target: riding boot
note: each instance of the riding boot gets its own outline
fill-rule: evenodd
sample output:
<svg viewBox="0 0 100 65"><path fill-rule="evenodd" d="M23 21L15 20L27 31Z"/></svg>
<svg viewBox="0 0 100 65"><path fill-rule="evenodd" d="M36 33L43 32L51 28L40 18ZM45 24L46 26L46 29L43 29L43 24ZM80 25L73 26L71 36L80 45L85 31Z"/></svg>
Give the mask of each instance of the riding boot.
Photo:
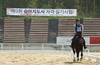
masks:
<svg viewBox="0 0 100 65"><path fill-rule="evenodd" d="M83 40L84 40L83 46L84 44L84 49L86 49L87 48L85 42L84 38ZM82 36L82 38L83 38L83 37Z"/></svg>
<svg viewBox="0 0 100 65"><path fill-rule="evenodd" d="M73 47L75 38L76 38L77 34L76 33L72 39L71 46L69 47Z"/></svg>

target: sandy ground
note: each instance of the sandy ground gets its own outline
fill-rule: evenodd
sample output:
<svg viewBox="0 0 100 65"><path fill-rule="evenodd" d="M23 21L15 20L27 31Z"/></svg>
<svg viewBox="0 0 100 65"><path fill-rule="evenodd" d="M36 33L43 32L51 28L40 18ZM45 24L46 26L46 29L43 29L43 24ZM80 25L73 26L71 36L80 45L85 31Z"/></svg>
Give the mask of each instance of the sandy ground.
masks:
<svg viewBox="0 0 100 65"><path fill-rule="evenodd" d="M0 65L100 65L100 64L98 64L94 62L90 62L86 60L82 60L81 62L73 62L72 56L71 58L69 55L67 55L63 54L54 52L1 52L0 50Z"/></svg>
<svg viewBox="0 0 100 65"><path fill-rule="evenodd" d="M100 59L100 52L90 52L90 54L96 57L99 57Z"/></svg>

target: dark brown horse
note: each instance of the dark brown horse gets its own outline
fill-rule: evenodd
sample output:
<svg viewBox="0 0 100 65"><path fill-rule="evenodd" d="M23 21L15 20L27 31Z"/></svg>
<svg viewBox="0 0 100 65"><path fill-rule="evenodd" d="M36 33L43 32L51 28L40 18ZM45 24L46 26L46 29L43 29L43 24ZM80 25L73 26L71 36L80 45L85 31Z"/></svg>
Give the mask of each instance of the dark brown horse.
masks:
<svg viewBox="0 0 100 65"><path fill-rule="evenodd" d="M85 43L85 40L81 37L77 36L74 42L72 49L74 54L74 58L73 61L75 62L76 61L75 57L75 53L76 53L77 61L81 60L79 61L81 61L83 57L83 43ZM79 60L79 54L81 51L81 58Z"/></svg>

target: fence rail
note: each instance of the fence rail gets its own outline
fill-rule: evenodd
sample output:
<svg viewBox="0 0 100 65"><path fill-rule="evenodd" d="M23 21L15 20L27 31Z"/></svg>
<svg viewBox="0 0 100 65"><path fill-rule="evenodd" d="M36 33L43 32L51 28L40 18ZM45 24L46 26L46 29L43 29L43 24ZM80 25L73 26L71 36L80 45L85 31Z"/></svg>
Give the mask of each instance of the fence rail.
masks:
<svg viewBox="0 0 100 65"><path fill-rule="evenodd" d="M68 50L69 45L68 47L68 45L64 45L52 44L46 44L48 43L43 44L35 43L37 44L31 43L23 43L25 44L21 43L15 43L17 44L13 43L1 43L0 45L0 49L3 50ZM69 50L70 50L70 49L69 48Z"/></svg>
<svg viewBox="0 0 100 65"><path fill-rule="evenodd" d="M0 50L57 50L66 51L70 51L71 49L69 45L66 45L62 44L64 45L59 44L47 43L42 44L40 43L1 43L0 46ZM99 51L100 52L99 48L100 50L100 45L87 45L88 49L91 51Z"/></svg>

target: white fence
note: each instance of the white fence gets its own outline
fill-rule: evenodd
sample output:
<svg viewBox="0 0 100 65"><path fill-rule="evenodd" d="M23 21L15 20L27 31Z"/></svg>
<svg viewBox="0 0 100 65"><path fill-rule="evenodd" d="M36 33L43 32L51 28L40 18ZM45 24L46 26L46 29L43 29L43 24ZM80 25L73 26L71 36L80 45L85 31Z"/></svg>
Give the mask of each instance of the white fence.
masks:
<svg viewBox="0 0 100 65"><path fill-rule="evenodd" d="M0 50L57 50L70 51L71 49L69 45L65 45L63 44L64 45L58 44L54 44L50 43L52 44L48 43L43 43L45 44L39 43L1 43L0 46ZM99 51L100 52L99 48L100 50L100 45L87 45L88 49L91 51Z"/></svg>
<svg viewBox="0 0 100 65"><path fill-rule="evenodd" d="M66 45L64 45L52 44L44 43L46 44L35 43L37 44L33 43L35 44L31 43L23 43L25 44L19 43L4 43L0 44L0 49L3 50L70 50L71 49L70 46Z"/></svg>

